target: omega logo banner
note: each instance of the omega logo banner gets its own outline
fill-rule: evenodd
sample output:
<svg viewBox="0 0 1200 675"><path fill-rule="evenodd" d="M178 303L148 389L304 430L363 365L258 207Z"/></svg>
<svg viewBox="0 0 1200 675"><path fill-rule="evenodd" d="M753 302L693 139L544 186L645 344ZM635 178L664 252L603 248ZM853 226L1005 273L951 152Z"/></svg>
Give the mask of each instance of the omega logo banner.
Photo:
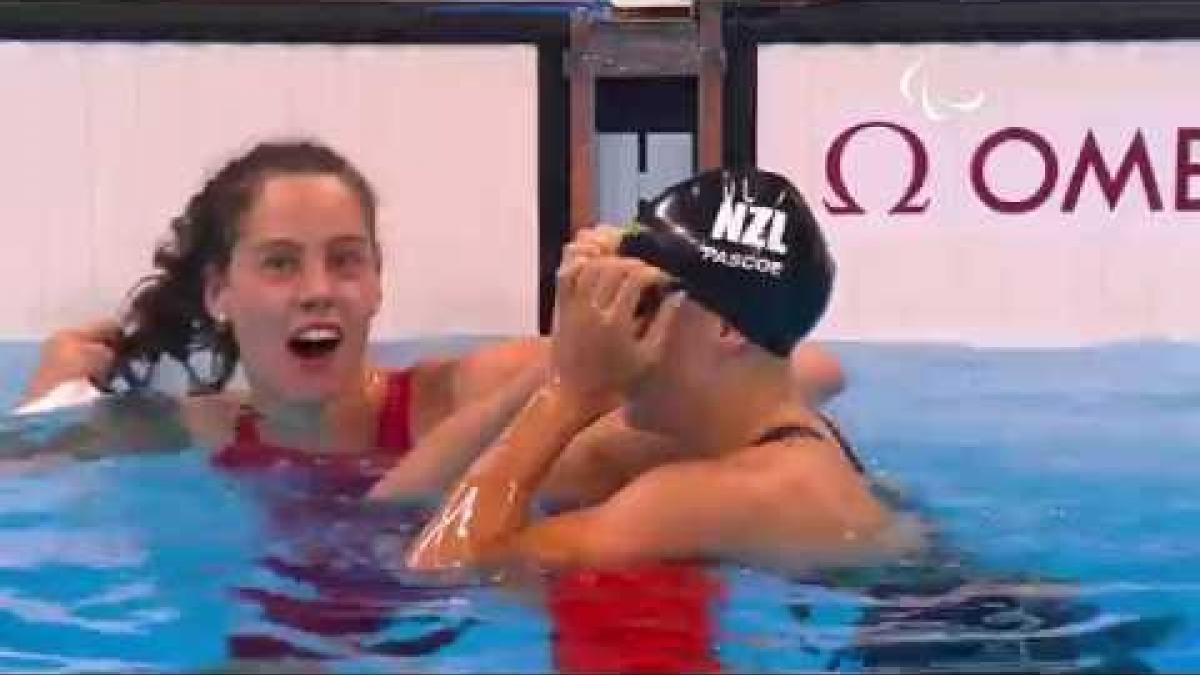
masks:
<svg viewBox="0 0 1200 675"><path fill-rule="evenodd" d="M1190 295L1200 284L1200 88L1189 86L1200 58L1200 42L869 45L763 45L758 52L757 159L760 167L786 174L801 188L824 228L839 266L832 307L815 336L822 339L948 341L989 346L1073 346L1124 340L1200 339L1200 313Z"/></svg>

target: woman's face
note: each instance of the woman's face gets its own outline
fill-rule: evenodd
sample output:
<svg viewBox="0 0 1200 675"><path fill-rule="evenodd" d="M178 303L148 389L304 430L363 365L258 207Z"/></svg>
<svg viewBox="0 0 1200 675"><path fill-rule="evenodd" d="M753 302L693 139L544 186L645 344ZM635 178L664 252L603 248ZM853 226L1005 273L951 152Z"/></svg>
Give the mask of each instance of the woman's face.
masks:
<svg viewBox="0 0 1200 675"><path fill-rule="evenodd" d="M285 401L321 402L356 384L362 372L370 324L381 303L381 291L378 253L369 231L361 203L355 192L336 176L324 174L276 176L265 181L256 200L240 222L228 269L223 273L212 273L207 281L208 308L215 318L230 320L250 387L258 394Z"/></svg>
<svg viewBox="0 0 1200 675"><path fill-rule="evenodd" d="M626 407L626 421L635 428L671 435L681 436L696 426L697 402L703 392L711 386L709 382L715 363L714 344L720 333L720 319L689 298L681 304L665 337L662 356L650 369L629 394Z"/></svg>

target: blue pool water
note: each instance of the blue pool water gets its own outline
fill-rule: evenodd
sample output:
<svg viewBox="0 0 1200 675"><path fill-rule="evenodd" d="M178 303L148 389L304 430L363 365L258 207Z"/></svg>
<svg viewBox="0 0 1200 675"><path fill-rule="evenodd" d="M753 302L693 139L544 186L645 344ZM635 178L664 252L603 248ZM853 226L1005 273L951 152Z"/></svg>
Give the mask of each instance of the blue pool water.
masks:
<svg viewBox="0 0 1200 675"><path fill-rule="evenodd" d="M876 477L900 489L906 503L926 516L942 535L938 553L930 559L873 570L830 570L794 579L732 566L705 570L719 590L703 597L709 622L707 664L727 671L1194 671L1200 669L1200 445L1200 346L1156 343L1073 350L977 350L954 346L831 344L846 366L850 386L830 407ZM413 506L367 506L315 496L293 480L233 476L213 470L200 449L75 458L30 456L20 448L58 438L82 416L79 412L32 419L0 418L0 671L148 670L201 671L241 670L241 656L318 657L320 672L543 672L568 667L560 649L570 636L548 584L508 588L407 574L398 553L429 511ZM601 652L614 656L664 647L643 616L599 636ZM0 347L0 404L11 405L33 360L32 346ZM589 598L611 615L655 595L652 587L630 593L627 586L610 597ZM411 356L411 344L381 348L381 358L399 364ZM688 614L657 613L664 625ZM675 634L695 635L695 626L675 626Z"/></svg>

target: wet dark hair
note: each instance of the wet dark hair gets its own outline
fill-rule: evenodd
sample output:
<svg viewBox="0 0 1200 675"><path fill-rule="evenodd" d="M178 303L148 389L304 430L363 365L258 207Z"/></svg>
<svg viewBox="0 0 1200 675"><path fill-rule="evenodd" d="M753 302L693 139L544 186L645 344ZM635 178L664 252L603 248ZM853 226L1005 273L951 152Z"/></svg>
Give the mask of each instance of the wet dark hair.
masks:
<svg viewBox="0 0 1200 675"><path fill-rule="evenodd" d="M375 194L365 177L342 156L322 144L307 140L287 140L262 143L225 165L188 201L185 211L171 222L169 238L156 249L152 260L156 271L140 280L129 292L127 307L121 319L124 336L115 347L116 358L112 372L96 386L107 389L123 385L134 391L146 388L161 357L166 354L184 365L190 379L189 393L209 393L222 390L235 371L240 354L230 326L219 323L208 313L205 303L206 274L226 272L244 214L252 208L267 180L279 176L312 175L334 175L358 196L372 245L378 249L375 223L377 202Z"/></svg>

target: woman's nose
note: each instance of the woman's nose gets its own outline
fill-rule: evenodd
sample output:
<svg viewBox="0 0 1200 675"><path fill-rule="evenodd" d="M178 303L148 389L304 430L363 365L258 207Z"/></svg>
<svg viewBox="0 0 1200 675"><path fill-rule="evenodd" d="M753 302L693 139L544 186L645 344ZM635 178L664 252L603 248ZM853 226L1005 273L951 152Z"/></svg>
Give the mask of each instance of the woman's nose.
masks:
<svg viewBox="0 0 1200 675"><path fill-rule="evenodd" d="M300 307L307 309L324 308L332 303L332 281L328 272L323 265L307 265L302 277L299 292Z"/></svg>

